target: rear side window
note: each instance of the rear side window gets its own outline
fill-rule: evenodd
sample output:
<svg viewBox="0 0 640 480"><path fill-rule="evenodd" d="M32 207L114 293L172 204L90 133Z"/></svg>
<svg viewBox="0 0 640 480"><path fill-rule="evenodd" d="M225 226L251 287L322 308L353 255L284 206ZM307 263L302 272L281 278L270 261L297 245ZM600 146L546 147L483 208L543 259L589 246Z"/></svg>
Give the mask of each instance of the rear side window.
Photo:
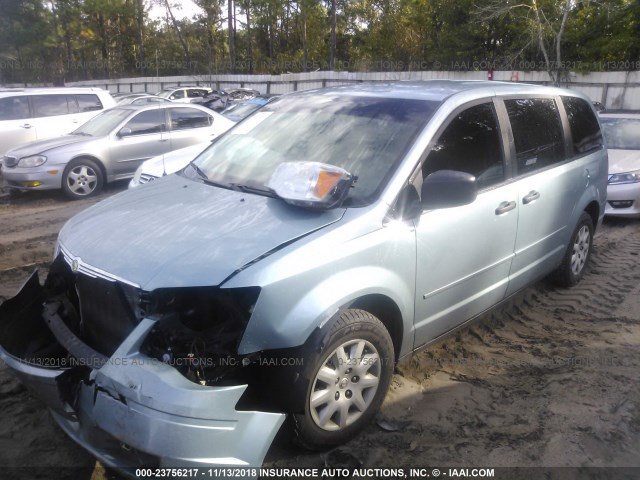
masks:
<svg viewBox="0 0 640 480"><path fill-rule="evenodd" d="M131 135L153 134L163 132L165 129L165 109L157 109L155 110L150 110L142 112L137 115L124 126L131 129Z"/></svg>
<svg viewBox="0 0 640 480"><path fill-rule="evenodd" d="M565 159L563 132L557 108L553 99L516 99L504 101L506 106L514 137L518 174L524 174L541 169Z"/></svg>
<svg viewBox="0 0 640 480"><path fill-rule="evenodd" d="M477 178L478 188L488 187L504 181L504 164L498 123L492 102L471 107L455 116L432 148L423 166L423 178L438 170L456 170L472 174Z"/></svg>
<svg viewBox="0 0 640 480"><path fill-rule="evenodd" d="M98 96L94 94L79 94L75 96L78 104L79 110L81 113L85 112L98 111L103 109L103 105L100 100Z"/></svg>
<svg viewBox="0 0 640 480"><path fill-rule="evenodd" d="M16 120L28 118L30 117L28 100L26 96L12 96L10 97L0 98L0 120Z"/></svg>
<svg viewBox="0 0 640 480"><path fill-rule="evenodd" d="M205 112L194 108L169 108L172 127L172 130L179 130L196 128L207 127L212 124L212 117Z"/></svg>
<svg viewBox="0 0 640 480"><path fill-rule="evenodd" d="M601 131L596 117L590 105L583 99L575 97L567 97L563 96L562 99L567 115L569 121L572 138L573 150L574 155L579 155L588 153L600 149L603 145L603 140Z"/></svg>
<svg viewBox="0 0 640 480"><path fill-rule="evenodd" d="M45 117L70 114L67 99L67 95L35 95L31 97L34 110L34 117Z"/></svg>
<svg viewBox="0 0 640 480"><path fill-rule="evenodd" d="M187 91L187 96L190 98L195 98L204 97L206 93L206 91L201 89L190 89L188 90Z"/></svg>

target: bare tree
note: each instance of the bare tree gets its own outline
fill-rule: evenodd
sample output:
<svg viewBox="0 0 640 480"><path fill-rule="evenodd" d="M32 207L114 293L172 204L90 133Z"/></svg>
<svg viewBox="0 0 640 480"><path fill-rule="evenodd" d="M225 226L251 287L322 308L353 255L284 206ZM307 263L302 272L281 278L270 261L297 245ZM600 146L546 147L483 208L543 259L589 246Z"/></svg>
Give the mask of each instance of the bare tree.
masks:
<svg viewBox="0 0 640 480"><path fill-rule="evenodd" d="M138 31L139 43L139 48L140 70L142 76L145 76L145 48L144 41L145 9L144 0L136 0L136 11Z"/></svg>
<svg viewBox="0 0 640 480"><path fill-rule="evenodd" d="M330 55L329 66L330 70L335 70L335 62L336 40L336 25L337 21L336 4L336 0L331 0L331 8L330 12L331 18L331 27L330 50Z"/></svg>
<svg viewBox="0 0 640 480"><path fill-rule="evenodd" d="M229 58L231 73L235 73L235 33L234 29L235 23L235 5L233 0L227 0L228 12L228 32L229 54Z"/></svg>
<svg viewBox="0 0 640 480"><path fill-rule="evenodd" d="M185 55L185 58L187 65L191 66L191 61L187 45L184 39L181 31L173 13L170 5L168 0L165 0L165 4L167 12L170 17L175 30L177 34Z"/></svg>
<svg viewBox="0 0 640 480"><path fill-rule="evenodd" d="M492 0L483 5L476 5L477 11L481 19L486 20L499 19L503 21L516 20L529 28L530 41L525 47L533 44L537 45L543 57L546 69L552 82L557 85L563 81L568 73L562 60L562 42L569 16L581 0L524 0L519 3L500 0ZM519 51L516 55L520 55L524 49Z"/></svg>

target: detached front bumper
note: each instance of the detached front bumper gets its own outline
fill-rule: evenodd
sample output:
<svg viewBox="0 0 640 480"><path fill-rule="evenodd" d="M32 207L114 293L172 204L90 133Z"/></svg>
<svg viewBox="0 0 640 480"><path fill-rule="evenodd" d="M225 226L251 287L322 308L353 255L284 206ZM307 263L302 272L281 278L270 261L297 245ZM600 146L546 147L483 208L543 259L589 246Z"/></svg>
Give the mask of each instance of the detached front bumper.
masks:
<svg viewBox="0 0 640 480"><path fill-rule="evenodd" d="M64 358L60 355L61 345L42 350L42 343L57 342L42 315L43 293L35 272L15 297L0 305L0 356L26 386L50 408L54 418L69 436L108 466L127 471L137 467L259 467L285 418L284 414L253 411L239 411L234 408L248 386L207 387L191 382L172 367L140 353L141 344L155 323L152 319L143 319L112 356L96 368L94 359ZM76 337L61 343L80 342ZM48 358L42 351L52 352ZM40 353L35 353L34 341Z"/></svg>

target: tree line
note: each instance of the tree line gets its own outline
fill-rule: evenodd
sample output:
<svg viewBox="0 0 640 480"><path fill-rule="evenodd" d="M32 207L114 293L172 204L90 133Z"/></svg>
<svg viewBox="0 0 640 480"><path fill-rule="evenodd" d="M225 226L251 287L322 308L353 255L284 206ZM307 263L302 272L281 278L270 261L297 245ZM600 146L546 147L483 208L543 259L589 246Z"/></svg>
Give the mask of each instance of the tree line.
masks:
<svg viewBox="0 0 640 480"><path fill-rule="evenodd" d="M145 76L224 74L228 73L271 74L320 70L379 71L430 70L545 70L559 83L569 71L640 70L640 0L387 0L192 0L201 10L190 18L181 18L175 13L180 5L173 0L0 0L0 83L29 82L52 82L59 85L69 81ZM149 15L152 7L162 15Z"/></svg>

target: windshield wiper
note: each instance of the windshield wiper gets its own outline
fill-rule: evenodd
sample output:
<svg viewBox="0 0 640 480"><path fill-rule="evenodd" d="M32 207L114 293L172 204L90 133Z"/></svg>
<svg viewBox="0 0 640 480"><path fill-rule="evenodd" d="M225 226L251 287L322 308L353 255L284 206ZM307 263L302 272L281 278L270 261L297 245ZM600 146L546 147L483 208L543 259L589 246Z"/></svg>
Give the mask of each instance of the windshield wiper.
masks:
<svg viewBox="0 0 640 480"><path fill-rule="evenodd" d="M72 132L72 135L90 136L92 136L91 134L84 132Z"/></svg>
<svg viewBox="0 0 640 480"><path fill-rule="evenodd" d="M209 178L203 170L194 163L190 163L188 166L192 167L198 175L202 180L206 184L218 187L227 188L225 184L217 182L214 181L209 179Z"/></svg>
<svg viewBox="0 0 640 480"><path fill-rule="evenodd" d="M229 188L247 193L251 193L276 198L277 196L272 190L265 188L250 186L245 184L233 183L229 183Z"/></svg>
<svg viewBox="0 0 640 480"><path fill-rule="evenodd" d="M190 163L189 166L191 166L196 172L200 177L206 181L209 181L209 179L205 172L199 167L194 163Z"/></svg>

